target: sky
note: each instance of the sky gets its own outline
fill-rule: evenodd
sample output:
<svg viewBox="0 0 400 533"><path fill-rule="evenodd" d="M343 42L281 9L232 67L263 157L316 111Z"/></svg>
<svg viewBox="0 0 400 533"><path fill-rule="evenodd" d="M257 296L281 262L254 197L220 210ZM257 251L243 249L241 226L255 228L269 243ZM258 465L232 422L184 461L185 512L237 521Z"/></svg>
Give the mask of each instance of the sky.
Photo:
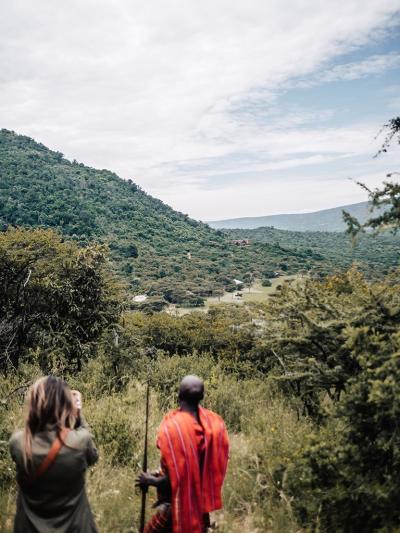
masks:
<svg viewBox="0 0 400 533"><path fill-rule="evenodd" d="M147 192L192 217L206 221L229 218L312 211L366 200L366 193L354 182L359 180L371 187L379 186L387 173L397 169L400 147L392 147L388 154L373 158L385 136L376 136L384 122L400 114L400 0L195 0L71 0L62 3L51 0L2 0L0 7L0 127L23 134L92 167L110 169L125 179L131 178Z"/></svg>

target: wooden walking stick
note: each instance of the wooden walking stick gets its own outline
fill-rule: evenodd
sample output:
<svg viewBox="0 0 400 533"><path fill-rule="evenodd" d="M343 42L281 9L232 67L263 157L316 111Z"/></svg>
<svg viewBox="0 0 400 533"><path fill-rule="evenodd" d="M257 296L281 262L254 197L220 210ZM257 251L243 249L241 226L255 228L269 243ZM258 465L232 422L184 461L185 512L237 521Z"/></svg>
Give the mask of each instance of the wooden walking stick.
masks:
<svg viewBox="0 0 400 533"><path fill-rule="evenodd" d="M148 464L147 466L148 460L147 454L148 444L148 430L149 408L149 397L150 385L149 380L147 384L146 397L145 427L144 452L142 470L147 473ZM140 527L139 532L143 533L145 525L146 503L147 487L142 489L141 513L140 522Z"/></svg>

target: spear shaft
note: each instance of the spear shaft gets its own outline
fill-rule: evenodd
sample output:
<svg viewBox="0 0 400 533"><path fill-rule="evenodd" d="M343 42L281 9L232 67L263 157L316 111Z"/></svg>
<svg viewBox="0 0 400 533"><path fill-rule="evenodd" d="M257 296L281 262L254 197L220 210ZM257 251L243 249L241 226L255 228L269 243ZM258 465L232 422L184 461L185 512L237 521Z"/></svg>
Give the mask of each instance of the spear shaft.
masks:
<svg viewBox="0 0 400 533"><path fill-rule="evenodd" d="M148 430L149 408L149 398L150 382L147 383L146 398L145 426L144 450L143 463L142 470L147 473L148 463L148 459L147 455L148 447ZM140 526L139 532L143 533L145 525L146 504L147 488L143 488L142 491L141 509Z"/></svg>

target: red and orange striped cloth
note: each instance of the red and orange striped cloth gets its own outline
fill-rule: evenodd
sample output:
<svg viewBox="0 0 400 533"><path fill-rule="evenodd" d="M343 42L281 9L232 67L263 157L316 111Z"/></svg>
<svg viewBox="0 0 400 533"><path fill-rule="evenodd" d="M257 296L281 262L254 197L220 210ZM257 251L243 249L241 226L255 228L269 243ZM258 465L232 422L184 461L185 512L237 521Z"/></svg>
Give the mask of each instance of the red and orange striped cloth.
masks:
<svg viewBox="0 0 400 533"><path fill-rule="evenodd" d="M227 467L229 447L228 435L222 418L212 411L199 407L200 425L191 414L178 409L170 412L164 418L160 426L157 439L157 445L160 450L162 463L166 465L171 485L172 497L171 501L173 533L203 533L203 515L222 507L221 491Z"/></svg>
<svg viewBox="0 0 400 533"><path fill-rule="evenodd" d="M164 505L157 512L150 520L145 526L144 533L172 533L172 519L171 512L169 507Z"/></svg>

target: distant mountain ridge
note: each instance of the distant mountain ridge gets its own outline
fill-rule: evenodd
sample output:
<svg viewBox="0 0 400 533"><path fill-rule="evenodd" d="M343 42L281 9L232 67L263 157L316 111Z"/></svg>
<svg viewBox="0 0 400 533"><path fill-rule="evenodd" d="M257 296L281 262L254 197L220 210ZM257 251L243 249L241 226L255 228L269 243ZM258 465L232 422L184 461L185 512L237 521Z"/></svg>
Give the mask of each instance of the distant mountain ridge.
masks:
<svg viewBox="0 0 400 533"><path fill-rule="evenodd" d="M277 229L296 231L310 231L341 232L346 230L346 226L343 220L342 210L345 210L360 221L363 222L368 218L369 212L369 202L362 202L308 213L282 214L257 217L247 217L214 221L207 222L213 229L254 229L260 227L273 227Z"/></svg>

